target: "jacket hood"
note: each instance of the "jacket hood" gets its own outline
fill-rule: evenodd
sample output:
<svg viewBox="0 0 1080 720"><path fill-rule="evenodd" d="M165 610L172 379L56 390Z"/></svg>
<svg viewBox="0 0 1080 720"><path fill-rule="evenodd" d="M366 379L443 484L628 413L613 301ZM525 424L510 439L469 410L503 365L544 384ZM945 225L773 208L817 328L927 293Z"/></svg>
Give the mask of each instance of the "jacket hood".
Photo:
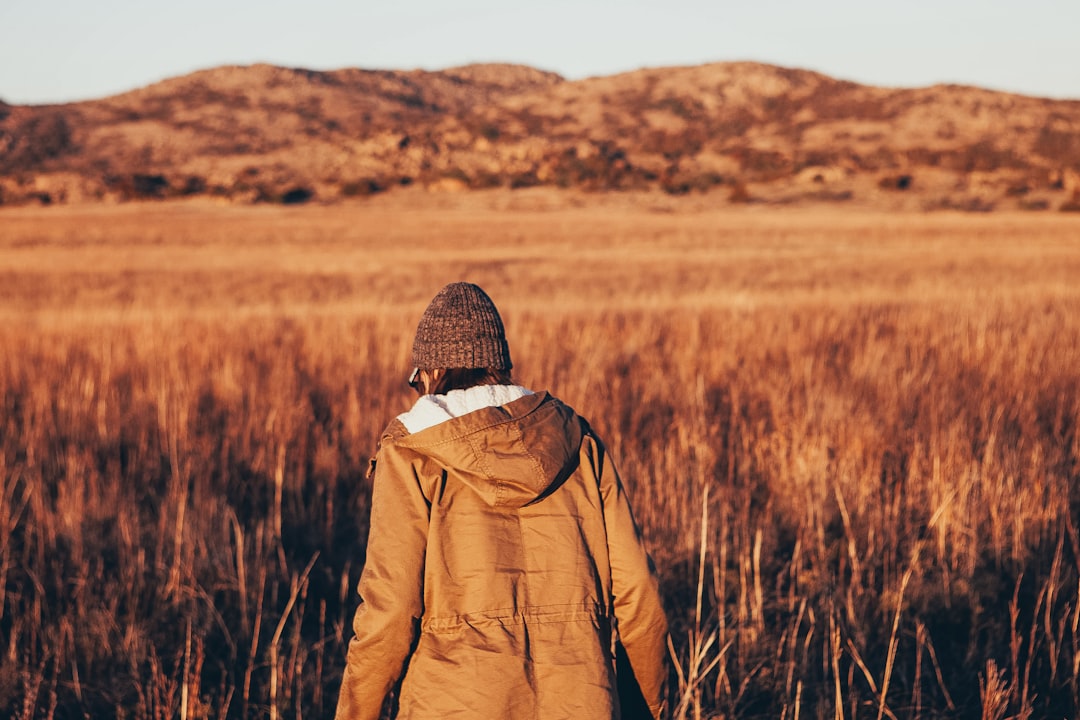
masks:
<svg viewBox="0 0 1080 720"><path fill-rule="evenodd" d="M538 392L499 406L485 407L410 435L400 422L392 440L400 447L410 449L445 467L453 467L456 474L491 506L522 507L553 492L577 467L580 446L585 432L582 422L573 410L546 392Z"/></svg>

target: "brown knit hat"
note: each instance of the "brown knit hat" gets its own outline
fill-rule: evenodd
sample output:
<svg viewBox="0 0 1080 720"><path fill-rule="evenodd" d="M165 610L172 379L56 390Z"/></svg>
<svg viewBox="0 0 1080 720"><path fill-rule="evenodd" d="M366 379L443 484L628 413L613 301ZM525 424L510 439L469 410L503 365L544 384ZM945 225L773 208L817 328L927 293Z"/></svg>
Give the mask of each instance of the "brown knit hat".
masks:
<svg viewBox="0 0 1080 720"><path fill-rule="evenodd" d="M489 296L478 285L462 282L448 284L435 296L420 319L414 342L412 356L414 366L422 370L458 368L489 368L508 371L512 366L504 329L499 313Z"/></svg>

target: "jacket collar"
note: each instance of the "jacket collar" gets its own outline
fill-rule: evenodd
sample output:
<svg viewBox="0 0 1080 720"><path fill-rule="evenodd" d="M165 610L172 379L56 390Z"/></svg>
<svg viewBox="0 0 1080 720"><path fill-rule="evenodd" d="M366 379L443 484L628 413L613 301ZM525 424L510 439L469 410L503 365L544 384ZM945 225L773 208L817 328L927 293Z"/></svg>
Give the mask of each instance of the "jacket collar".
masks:
<svg viewBox="0 0 1080 720"><path fill-rule="evenodd" d="M506 405L525 396L533 394L529 389L516 385L481 385L453 391L440 395L425 395L419 398L410 410L397 417L410 433L416 433L458 417L486 408Z"/></svg>

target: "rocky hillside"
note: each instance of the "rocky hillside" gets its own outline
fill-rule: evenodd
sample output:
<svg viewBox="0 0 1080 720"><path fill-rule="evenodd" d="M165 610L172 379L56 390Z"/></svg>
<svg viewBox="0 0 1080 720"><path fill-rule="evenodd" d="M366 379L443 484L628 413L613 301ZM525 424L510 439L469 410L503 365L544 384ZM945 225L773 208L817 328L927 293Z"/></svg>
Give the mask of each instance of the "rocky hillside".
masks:
<svg viewBox="0 0 1080 720"><path fill-rule="evenodd" d="M571 82L551 73L512 65L475 65L435 72L346 69L326 73L261 65L210 69L102 100L51 106L0 106L0 204L55 203L209 195L236 202L324 202L388 191L408 184L442 191L544 185L593 191L653 190L676 194L715 192L722 202L873 202L918 208L951 207L978 210L1006 207L1037 209L1080 206L1080 101L1047 100L959 86L901 89L868 87L809 72L751 63L725 63L691 67L660 68Z"/></svg>

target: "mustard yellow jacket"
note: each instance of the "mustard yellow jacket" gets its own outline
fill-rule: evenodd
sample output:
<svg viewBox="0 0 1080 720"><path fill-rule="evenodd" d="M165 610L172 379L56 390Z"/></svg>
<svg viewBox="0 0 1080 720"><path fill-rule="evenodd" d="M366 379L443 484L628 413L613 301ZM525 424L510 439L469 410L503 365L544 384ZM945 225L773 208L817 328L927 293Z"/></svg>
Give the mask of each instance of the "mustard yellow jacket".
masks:
<svg viewBox="0 0 1080 720"><path fill-rule="evenodd" d="M660 716L666 669L667 626L654 574L619 477L601 442L573 410L544 392L499 406L484 408L412 434L396 419L385 430L376 457L367 555L359 587L362 601L356 614L337 710L337 720L376 720L387 695L398 682L399 719L603 719L620 717L614 657L616 639L624 648L635 679L654 718Z"/></svg>

